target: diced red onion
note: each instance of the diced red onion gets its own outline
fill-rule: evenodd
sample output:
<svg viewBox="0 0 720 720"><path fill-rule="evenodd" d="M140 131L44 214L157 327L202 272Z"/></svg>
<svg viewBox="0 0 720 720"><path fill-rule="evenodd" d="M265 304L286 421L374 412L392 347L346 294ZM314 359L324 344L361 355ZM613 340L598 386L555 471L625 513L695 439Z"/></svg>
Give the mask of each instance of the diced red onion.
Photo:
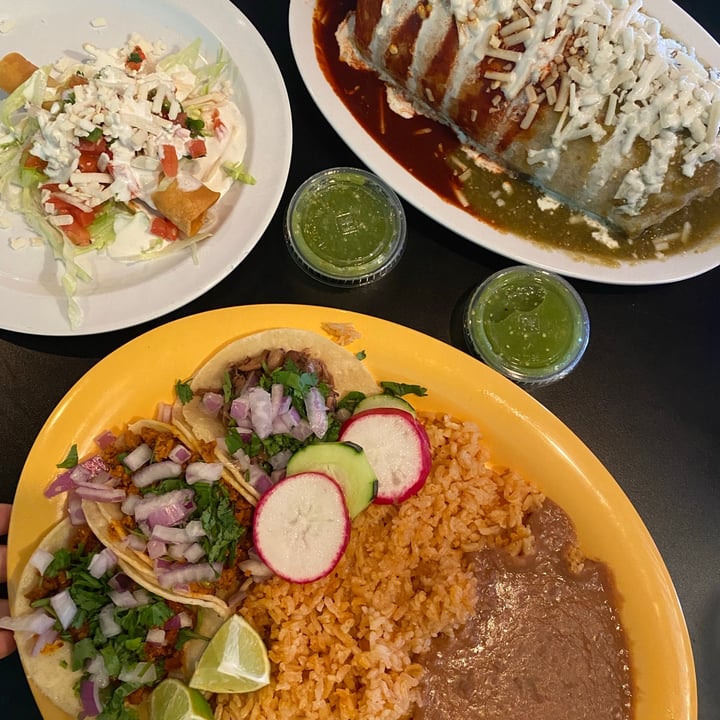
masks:
<svg viewBox="0 0 720 720"><path fill-rule="evenodd" d="M190 501L184 504L173 504L162 507L151 512L148 518L148 523L151 528L158 524L168 526L175 526L185 521L196 509L194 502Z"/></svg>
<svg viewBox="0 0 720 720"><path fill-rule="evenodd" d="M153 455L153 451L147 444L143 443L125 456L123 462L128 469L133 472L149 462Z"/></svg>
<svg viewBox="0 0 720 720"><path fill-rule="evenodd" d="M136 599L131 591L127 590L119 591L113 590L109 590L108 595L115 605L122 608L132 608L136 607L140 604Z"/></svg>
<svg viewBox="0 0 720 720"><path fill-rule="evenodd" d="M220 463L194 462L187 465L185 472L185 479L188 484L193 484L197 482L213 483L219 480L222 474L223 465Z"/></svg>
<svg viewBox="0 0 720 720"><path fill-rule="evenodd" d="M178 586L195 582L203 582L216 580L219 576L223 566L219 563L199 563L195 564L189 563L185 564L176 564L158 575L158 581L162 587L170 589Z"/></svg>
<svg viewBox="0 0 720 720"><path fill-rule="evenodd" d="M101 630L106 638L110 638L119 635L122 631L121 626L114 619L115 604L108 604L101 609L98 616L99 625Z"/></svg>
<svg viewBox="0 0 720 720"><path fill-rule="evenodd" d="M136 601L138 606L143 606L148 604L151 602L151 598L147 591L143 588L138 588L133 591L133 595Z"/></svg>
<svg viewBox="0 0 720 720"><path fill-rule="evenodd" d="M34 657L40 654L46 646L51 645L57 639L59 634L54 628L51 628L38 635L37 635L30 654Z"/></svg>
<svg viewBox="0 0 720 720"><path fill-rule="evenodd" d="M126 492L121 488L117 488L83 482L76 485L76 493L79 498L96 502L105 503L121 503L126 497Z"/></svg>
<svg viewBox="0 0 720 720"><path fill-rule="evenodd" d="M122 545L131 549L139 552L143 552L146 550L147 542L146 540L133 532L129 532L122 541Z"/></svg>
<svg viewBox="0 0 720 720"><path fill-rule="evenodd" d="M146 685L154 683L157 679L157 672L154 663L150 662L140 662L132 666L121 669L118 678L121 682L133 683Z"/></svg>
<svg viewBox="0 0 720 720"><path fill-rule="evenodd" d="M51 605L57 616L63 629L67 629L77 613L77 607L70 594L69 590L66 589L54 595L50 599Z"/></svg>
<svg viewBox="0 0 720 720"><path fill-rule="evenodd" d="M182 466L178 463L171 460L167 460L150 464L145 466L133 473L132 480L133 484L139 488L143 488L161 480L178 477L182 472Z"/></svg>
<svg viewBox="0 0 720 720"><path fill-rule="evenodd" d="M240 470L245 470L250 467L251 462L249 457L245 451L241 447L231 455L236 460L236 464Z"/></svg>
<svg viewBox="0 0 720 720"><path fill-rule="evenodd" d="M188 461L191 458L192 454L188 448L183 445L179 443L172 448L172 449L168 454L168 458L173 461L182 465Z"/></svg>
<svg viewBox="0 0 720 720"><path fill-rule="evenodd" d="M184 488L175 490L163 494L146 496L137 502L134 511L135 520L139 523L146 521L152 526L156 524L171 525L176 523L151 521L151 516L155 513L169 507L184 509L187 504L192 501L194 494L193 490Z"/></svg>
<svg viewBox="0 0 720 720"><path fill-rule="evenodd" d="M82 507L82 498L78 496L76 490L72 490L68 493L67 510L72 525L77 526L86 524L86 520L83 508Z"/></svg>
<svg viewBox="0 0 720 720"><path fill-rule="evenodd" d="M54 558L54 555L48 551L42 548L37 548L30 557L29 562L38 570L41 575L44 575L45 571Z"/></svg>
<svg viewBox="0 0 720 720"><path fill-rule="evenodd" d="M127 515L133 515L137 503L141 498L140 494L134 493L129 493L126 497L121 506L122 512Z"/></svg>
<svg viewBox="0 0 720 720"><path fill-rule="evenodd" d="M308 421L313 432L318 438L322 438L327 432L328 428L327 408L323 395L317 387L311 387L306 394L304 399L307 417Z"/></svg>
<svg viewBox="0 0 720 720"><path fill-rule="evenodd" d="M152 530L151 538L173 543L188 543L206 535L205 531L200 520L192 520L183 528L167 527L159 525L155 526Z"/></svg>
<svg viewBox="0 0 720 720"><path fill-rule="evenodd" d="M92 477L94 477L102 471L107 471L107 466L101 455L93 455L85 460L80 464L85 470L89 471Z"/></svg>
<svg viewBox="0 0 720 720"><path fill-rule="evenodd" d="M109 548L104 548L103 550L93 556L88 566L88 571L94 578L101 578L107 571L114 569L117 564L117 555Z"/></svg>
<svg viewBox="0 0 720 720"><path fill-rule="evenodd" d="M192 617L186 611L181 611L167 620L163 626L165 630L173 630L188 627L192 627L193 623Z"/></svg>
<svg viewBox="0 0 720 720"><path fill-rule="evenodd" d="M149 629L146 635L146 642L157 645L165 645L166 641L166 633L164 629L155 627Z"/></svg>
<svg viewBox="0 0 720 720"><path fill-rule="evenodd" d="M266 438L272 433L272 403L270 393L259 387L254 387L248 393L247 397L250 408L250 415L254 432L262 439Z"/></svg>
<svg viewBox="0 0 720 720"><path fill-rule="evenodd" d="M303 441L309 438L313 434L313 430L308 421L303 418L302 417L297 424L291 427L290 432L291 436L298 440Z"/></svg>
<svg viewBox="0 0 720 720"><path fill-rule="evenodd" d="M196 563L204 557L205 552L201 544L195 542L187 546L183 553L184 558L191 563Z"/></svg>
<svg viewBox="0 0 720 720"><path fill-rule="evenodd" d="M87 679L83 679L80 684L80 697L83 710L86 717L97 717L102 711L103 707L99 695L99 689L94 681Z"/></svg>
<svg viewBox="0 0 720 720"><path fill-rule="evenodd" d="M15 631L22 631L40 635L51 629L55 624L55 618L40 609L37 609L32 612L21 615L15 617L7 616L0 617L0 628Z"/></svg>
<svg viewBox="0 0 720 720"><path fill-rule="evenodd" d="M117 438L110 430L106 430L95 438L94 443L102 450L103 450L111 446L115 442Z"/></svg>
<svg viewBox="0 0 720 720"><path fill-rule="evenodd" d="M86 468L81 465L76 465L70 472L70 476L74 483L86 483L92 478L92 474L90 470Z"/></svg>
<svg viewBox="0 0 720 720"><path fill-rule="evenodd" d="M128 591L132 586L133 582L129 576L123 572L118 572L108 580L108 584L111 589L119 592Z"/></svg>
<svg viewBox="0 0 720 720"><path fill-rule="evenodd" d="M189 543L174 543L176 544L169 545L167 554L175 560L181 560L185 559L184 552L189 547Z"/></svg>
<svg viewBox="0 0 720 720"><path fill-rule="evenodd" d="M270 389L272 413L273 417L278 415L281 411L281 405L285 396L284 387L281 383L274 383Z"/></svg>
<svg viewBox="0 0 720 720"><path fill-rule="evenodd" d="M103 656L98 653L87 662L85 669L91 677L92 681L95 682L98 688L103 688L108 686L110 680L109 675ZM112 608L114 606L111 605L108 607Z"/></svg>
<svg viewBox="0 0 720 720"><path fill-rule="evenodd" d="M145 550L148 556L153 560L166 555L168 549L166 543L158 539L151 539L147 542Z"/></svg>
<svg viewBox="0 0 720 720"><path fill-rule="evenodd" d="M202 397L201 403L204 411L211 416L216 416L224 405L224 400L223 395L215 392L205 392Z"/></svg>
<svg viewBox="0 0 720 720"><path fill-rule="evenodd" d="M156 410L155 416L158 421L168 424L172 422L173 408L171 404L165 403L158 403Z"/></svg>
<svg viewBox="0 0 720 720"><path fill-rule="evenodd" d="M243 425L249 417L250 406L248 401L245 397L241 396L236 398L231 402L229 414L239 425Z"/></svg>
<svg viewBox="0 0 720 720"><path fill-rule="evenodd" d="M248 558L247 560L241 561L238 565L239 569L258 580L263 580L272 577L273 573L267 565L258 559Z"/></svg>
<svg viewBox="0 0 720 720"><path fill-rule="evenodd" d="M259 465L251 465L248 469L247 474L249 483L261 494L267 491L272 485L269 477Z"/></svg>
<svg viewBox="0 0 720 720"><path fill-rule="evenodd" d="M69 491L74 485L70 471L65 471L56 477L49 485L44 492L45 497L50 498Z"/></svg>
<svg viewBox="0 0 720 720"><path fill-rule="evenodd" d="M293 453L293 451L289 449L285 449L278 452L269 458L269 462L274 470L283 469L287 466L289 460Z"/></svg>

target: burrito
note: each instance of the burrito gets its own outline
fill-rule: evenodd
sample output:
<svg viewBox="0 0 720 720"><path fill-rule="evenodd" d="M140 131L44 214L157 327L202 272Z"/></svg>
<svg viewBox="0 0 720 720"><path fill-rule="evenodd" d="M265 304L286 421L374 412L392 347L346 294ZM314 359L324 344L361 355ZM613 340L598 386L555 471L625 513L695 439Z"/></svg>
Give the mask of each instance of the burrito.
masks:
<svg viewBox="0 0 720 720"><path fill-rule="evenodd" d="M720 187L720 83L717 70L706 68L685 45L669 36L659 21L643 12L641 0L574 0L486 2L479 0L360 0L337 31L343 60L372 69L388 84L389 91L421 113L452 127L461 140L506 169L531 180L544 191L624 232L630 239L655 226L696 199L706 197Z"/></svg>

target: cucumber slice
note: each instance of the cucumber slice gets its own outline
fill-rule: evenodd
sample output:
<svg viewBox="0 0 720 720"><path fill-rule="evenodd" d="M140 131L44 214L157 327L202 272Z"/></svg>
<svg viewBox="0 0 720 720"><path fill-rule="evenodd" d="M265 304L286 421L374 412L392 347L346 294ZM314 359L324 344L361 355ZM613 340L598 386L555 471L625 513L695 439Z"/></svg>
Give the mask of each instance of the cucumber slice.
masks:
<svg viewBox="0 0 720 720"><path fill-rule="evenodd" d="M401 397L389 394L378 394L366 397L357 404L353 413L354 415L369 409L384 408L391 408L403 410L409 413L415 418L416 412L412 405Z"/></svg>
<svg viewBox="0 0 720 720"><path fill-rule="evenodd" d="M338 483L344 492L350 517L353 518L369 505L376 496L378 483L376 476L362 448L351 442L326 442L308 445L296 452L290 459L287 466L286 475L293 475L304 472L320 472L328 475Z"/></svg>

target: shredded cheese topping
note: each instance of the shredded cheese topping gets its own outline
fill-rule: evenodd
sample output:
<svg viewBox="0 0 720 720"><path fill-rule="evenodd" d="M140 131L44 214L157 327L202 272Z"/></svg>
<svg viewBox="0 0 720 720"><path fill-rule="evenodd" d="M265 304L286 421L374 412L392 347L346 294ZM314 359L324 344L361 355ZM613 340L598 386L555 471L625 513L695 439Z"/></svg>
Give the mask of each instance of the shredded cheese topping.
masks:
<svg viewBox="0 0 720 720"><path fill-rule="evenodd" d="M642 166L628 173L616 195L625 213L638 214L652 194L660 191L671 161L679 162L684 175L691 178L703 163L720 161L720 76L717 70L706 68L684 44L664 35L659 21L642 12L642 0L438 0L428 4L405 0L383 0L382 14L371 43L372 62L381 67L391 39L391 28L417 11L423 20L415 45L406 90L417 95L419 83L452 23L458 28L459 48L448 80L441 112L449 110L465 83L486 57L496 60L483 77L511 103L524 94L527 99L526 112L517 119L522 130L530 127L543 106L550 107L557 115L557 123L546 148L528 152L528 162L536 166L541 179L550 179L557 169L562 152L572 140L589 137L599 145L599 158L587 180L585 191L589 194L604 186L616 168L616 157L627 155L638 138L648 143L649 156Z"/></svg>

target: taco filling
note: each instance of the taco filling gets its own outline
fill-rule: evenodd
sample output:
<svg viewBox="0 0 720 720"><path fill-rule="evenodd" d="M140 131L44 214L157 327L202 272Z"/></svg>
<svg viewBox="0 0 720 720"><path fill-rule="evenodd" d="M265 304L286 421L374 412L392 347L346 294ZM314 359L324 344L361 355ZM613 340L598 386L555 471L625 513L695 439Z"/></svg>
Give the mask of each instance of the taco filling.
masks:
<svg viewBox="0 0 720 720"><path fill-rule="evenodd" d="M84 494L82 505L85 517L102 542L124 558L138 579L166 597L210 606L224 614L247 580L244 564L248 561L251 542L252 505L224 475L222 465L210 457L213 448L203 444L198 446L178 434L173 427L153 421L138 421L117 435L104 434L101 452L76 467L92 469L84 486L71 487L71 492ZM114 495L104 496L93 493L94 487L111 484ZM83 474L74 468L69 474Z"/></svg>
<svg viewBox="0 0 720 720"><path fill-rule="evenodd" d="M355 404L367 394L379 392L375 381L357 357L323 337L304 331L276 330L242 338L224 349L201 369L190 382L179 384L176 389L179 401L174 420L182 427L186 427L200 440L217 442L217 455L234 473L240 482L258 497L284 477L288 460L298 450L311 443L337 441L342 423L349 417Z"/></svg>
<svg viewBox="0 0 720 720"><path fill-rule="evenodd" d="M2 619L0 625L19 631L18 646L28 677L41 681L41 689L54 703L73 716L96 717L102 720L134 720L155 686L166 677L187 679L191 671L191 641L199 637L195 630L198 620L197 609L155 595L136 583L125 571L121 560L95 536L87 525L73 525L67 519L50 532L33 555L21 578L15 617Z"/></svg>

